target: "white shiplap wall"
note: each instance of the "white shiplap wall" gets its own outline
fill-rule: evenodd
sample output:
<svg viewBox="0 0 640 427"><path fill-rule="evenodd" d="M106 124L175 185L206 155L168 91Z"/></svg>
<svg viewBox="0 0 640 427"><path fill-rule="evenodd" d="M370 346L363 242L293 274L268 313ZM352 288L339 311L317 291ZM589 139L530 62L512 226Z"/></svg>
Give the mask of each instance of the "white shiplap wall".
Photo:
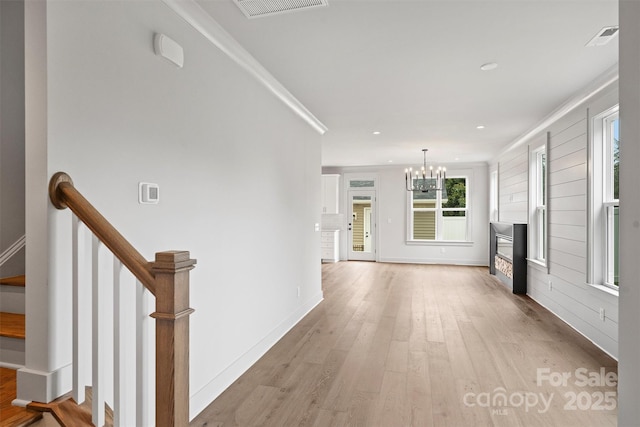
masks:
<svg viewBox="0 0 640 427"><path fill-rule="evenodd" d="M547 148L549 188L548 200L549 232L547 268L530 263L528 270L528 295L547 308L614 357L618 354L618 297L587 284L587 199L589 118L616 104L618 92L616 83L554 123L531 141L541 140L549 131L550 137ZM506 222L527 222L528 146L517 151L513 150L498 159L500 178L500 220ZM600 309L605 311L605 321L600 319Z"/></svg>
<svg viewBox="0 0 640 427"><path fill-rule="evenodd" d="M499 159L498 167L499 169L499 219L501 222L522 223L527 223L528 212L528 146L522 146L507 153Z"/></svg>

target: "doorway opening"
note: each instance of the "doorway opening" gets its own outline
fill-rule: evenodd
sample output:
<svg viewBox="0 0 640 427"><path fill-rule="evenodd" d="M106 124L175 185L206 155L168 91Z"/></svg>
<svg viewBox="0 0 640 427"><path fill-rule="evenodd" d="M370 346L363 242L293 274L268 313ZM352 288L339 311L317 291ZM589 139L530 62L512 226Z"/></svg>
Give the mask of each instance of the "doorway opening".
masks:
<svg viewBox="0 0 640 427"><path fill-rule="evenodd" d="M375 201L376 203L375 191L369 190L350 190L348 198L349 213L348 214L348 230L349 260L361 260L376 261L375 236L375 229L376 225L375 214Z"/></svg>

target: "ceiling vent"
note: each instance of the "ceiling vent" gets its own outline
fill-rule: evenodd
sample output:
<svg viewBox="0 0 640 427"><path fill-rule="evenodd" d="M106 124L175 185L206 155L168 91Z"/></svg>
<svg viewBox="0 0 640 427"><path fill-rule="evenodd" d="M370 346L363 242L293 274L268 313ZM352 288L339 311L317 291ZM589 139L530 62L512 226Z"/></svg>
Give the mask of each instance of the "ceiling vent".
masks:
<svg viewBox="0 0 640 427"><path fill-rule="evenodd" d="M234 0L235 3L241 10L247 18L252 18L261 17L312 8L328 6L328 0Z"/></svg>
<svg viewBox="0 0 640 427"><path fill-rule="evenodd" d="M605 27L600 30L586 45L588 47L593 47L602 46L608 43L618 34L619 28L618 26L612 26L610 27Z"/></svg>

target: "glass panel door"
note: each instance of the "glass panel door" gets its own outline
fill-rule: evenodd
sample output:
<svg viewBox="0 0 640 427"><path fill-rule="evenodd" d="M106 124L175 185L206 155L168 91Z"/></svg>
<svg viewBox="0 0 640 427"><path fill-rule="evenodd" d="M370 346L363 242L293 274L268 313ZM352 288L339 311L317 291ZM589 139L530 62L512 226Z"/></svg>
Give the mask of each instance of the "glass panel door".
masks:
<svg viewBox="0 0 640 427"><path fill-rule="evenodd" d="M375 191L349 191L348 238L350 260L364 260L375 261L376 257L375 252L376 230L375 211Z"/></svg>

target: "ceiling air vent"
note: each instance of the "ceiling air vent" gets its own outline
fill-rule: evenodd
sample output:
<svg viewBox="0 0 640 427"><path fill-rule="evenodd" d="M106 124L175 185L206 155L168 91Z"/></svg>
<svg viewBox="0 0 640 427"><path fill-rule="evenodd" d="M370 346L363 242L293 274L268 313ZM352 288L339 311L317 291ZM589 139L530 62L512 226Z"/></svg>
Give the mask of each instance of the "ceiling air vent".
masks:
<svg viewBox="0 0 640 427"><path fill-rule="evenodd" d="M328 6L328 0L234 0L235 3L248 18L255 18L305 9Z"/></svg>
<svg viewBox="0 0 640 427"><path fill-rule="evenodd" d="M600 30L586 45L588 47L602 46L606 44L612 40L617 34L619 30L619 26L613 26L611 27L605 27Z"/></svg>

